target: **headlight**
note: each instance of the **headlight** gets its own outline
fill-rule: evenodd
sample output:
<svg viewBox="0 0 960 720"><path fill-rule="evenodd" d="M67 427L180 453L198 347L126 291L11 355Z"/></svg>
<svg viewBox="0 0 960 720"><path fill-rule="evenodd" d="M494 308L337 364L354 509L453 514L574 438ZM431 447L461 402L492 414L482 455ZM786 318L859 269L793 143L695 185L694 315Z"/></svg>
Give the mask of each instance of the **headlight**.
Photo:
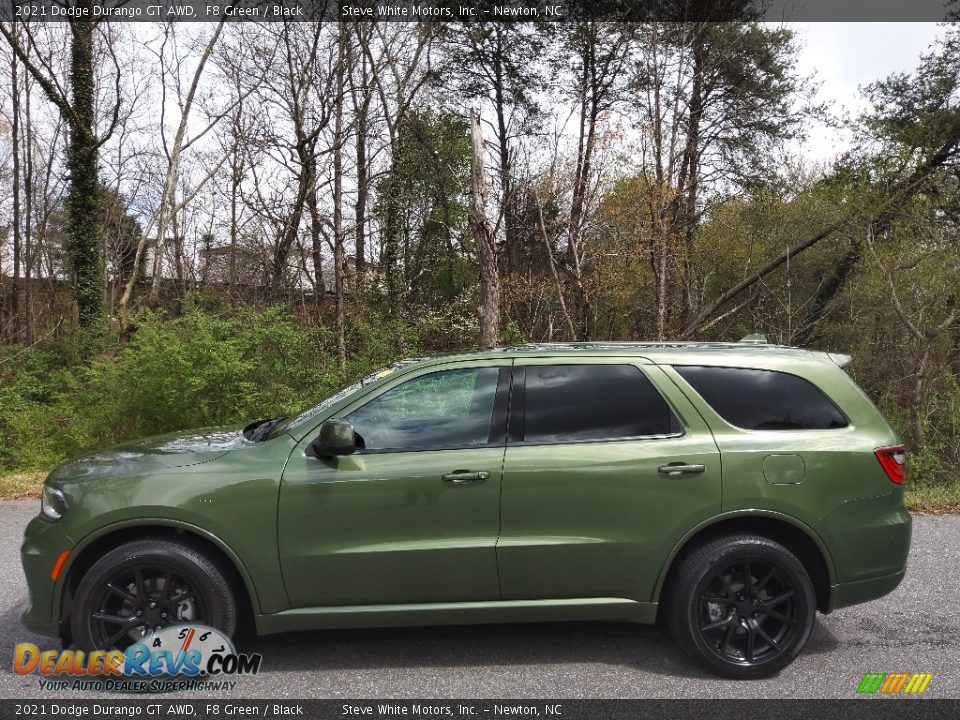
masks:
<svg viewBox="0 0 960 720"><path fill-rule="evenodd" d="M44 484L42 492L41 511L41 516L47 520L52 521L58 521L67 509L67 503L64 495L61 490Z"/></svg>

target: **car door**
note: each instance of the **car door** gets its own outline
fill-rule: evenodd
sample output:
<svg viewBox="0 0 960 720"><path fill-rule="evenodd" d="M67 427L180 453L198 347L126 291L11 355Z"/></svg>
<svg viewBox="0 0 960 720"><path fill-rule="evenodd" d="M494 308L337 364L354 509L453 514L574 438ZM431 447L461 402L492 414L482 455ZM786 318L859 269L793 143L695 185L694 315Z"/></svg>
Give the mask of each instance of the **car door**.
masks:
<svg viewBox="0 0 960 720"><path fill-rule="evenodd" d="M345 409L339 416L353 423L361 448L351 455L332 458L311 457L309 446L320 430L316 428L294 451L284 472L279 505L279 550L284 582L293 607L495 600L500 598L495 547L499 529L499 509L510 371L503 360L445 365L407 374L386 386L380 393Z"/></svg>
<svg viewBox="0 0 960 720"><path fill-rule="evenodd" d="M542 599L613 597L649 602L666 555L685 532L721 510L721 458L708 428L693 406L657 366L622 358L546 358L517 360L514 372L513 395L508 444L505 457L500 536L497 549L503 599Z"/></svg>

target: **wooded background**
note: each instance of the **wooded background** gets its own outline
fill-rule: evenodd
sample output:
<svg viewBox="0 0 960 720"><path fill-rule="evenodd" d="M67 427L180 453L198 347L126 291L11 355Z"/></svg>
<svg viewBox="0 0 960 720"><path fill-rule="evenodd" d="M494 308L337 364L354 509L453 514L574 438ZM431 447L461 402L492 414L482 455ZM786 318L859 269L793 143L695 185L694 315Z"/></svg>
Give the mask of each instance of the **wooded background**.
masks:
<svg viewBox="0 0 960 720"><path fill-rule="evenodd" d="M849 370L909 441L911 482L947 492L960 507L960 324L957 320L960 194L960 31L948 24L913 72L879 79L863 89L868 110L844 119L813 100L816 82L797 73L798 41L792 27L763 24L743 9L740 22L574 23L2 23L0 101L0 471L47 468L72 454L146 433L287 414L316 401L346 380L401 356L481 345L535 341L688 339L733 341L757 331L777 343L850 353ZM851 149L828 163L807 157L802 140L815 122L852 132Z"/></svg>

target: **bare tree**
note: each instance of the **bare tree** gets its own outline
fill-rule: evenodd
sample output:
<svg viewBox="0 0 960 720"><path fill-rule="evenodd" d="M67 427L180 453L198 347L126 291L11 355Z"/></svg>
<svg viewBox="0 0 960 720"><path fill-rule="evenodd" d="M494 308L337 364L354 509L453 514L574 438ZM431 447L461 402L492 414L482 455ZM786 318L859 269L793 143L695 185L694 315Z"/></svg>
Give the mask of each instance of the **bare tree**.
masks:
<svg viewBox="0 0 960 720"><path fill-rule="evenodd" d="M359 56L354 64L356 70L349 75L353 111L355 120L356 176L356 195L354 207L355 221L355 283L357 294L363 293L366 270L367 236L367 207L370 190L370 159L368 153L368 135L370 131L370 112L373 95L372 70L369 49L369 43L371 32L371 23L359 22L353 25L359 51Z"/></svg>
<svg viewBox="0 0 960 720"><path fill-rule="evenodd" d="M338 27L338 53L337 57L333 149L333 216L335 287L335 325L337 356L341 369L345 369L346 363L344 273L345 269L344 234L342 213L343 205L343 169L345 76L350 72L349 59L351 52L348 46L350 34L348 26L341 23Z"/></svg>
<svg viewBox="0 0 960 720"><path fill-rule="evenodd" d="M915 344L913 349L914 361L912 371L912 389L909 401L911 438L916 446L921 446L924 440L922 409L924 405L930 379L930 357L936 340L950 331L958 319L958 298L956 290L947 298L947 307L941 320L932 322L926 321L924 315L933 308L925 308L915 317L911 317L901 301L891 270L891 264L882 261L876 250L873 223L867 225L866 242L869 251L885 281L889 292L889 298L897 316ZM921 260L915 259L903 267L915 267ZM909 244L921 246L929 243L919 242Z"/></svg>
<svg viewBox="0 0 960 720"><path fill-rule="evenodd" d="M260 78L252 77L249 87L212 114L198 132L188 137L187 132L198 89L206 67L224 27L225 18L220 21L206 44L186 92L178 103L180 118L171 144L167 146L164 134L164 151L167 159L160 199L155 210L145 225L136 250L132 271L126 283L119 305L121 327L126 329L129 305L138 276L138 270L151 233L157 232L157 242L153 283L151 289L151 297L156 298L162 269L161 258L166 230L175 219L176 214L194 198L216 174L234 151L233 147L228 148L219 159L209 164L192 188L185 192L179 202L174 198L180 175L180 166L184 152L208 134L217 124L231 113L256 86L258 81L270 68L272 58L268 57L262 66Z"/></svg>
<svg viewBox="0 0 960 720"><path fill-rule="evenodd" d="M616 83L624 68L630 46L630 34L626 27L588 20L577 24L572 28L569 41L579 61L579 75L577 79L578 121L578 138L568 230L567 257L568 271L577 291L581 325L578 335L584 341L592 338L596 319L582 265L583 249L581 239L588 188L592 172L597 139L598 124L602 114L614 104L616 97Z"/></svg>
<svg viewBox="0 0 960 720"><path fill-rule="evenodd" d="M485 176L484 165L485 148L479 112L475 111L471 114L471 136L472 158L471 168L472 184L472 200L469 213L469 224L479 257L480 283L478 303L479 333L478 342L481 347L493 347L499 344L500 336L500 295L496 241L493 228L487 215L488 189Z"/></svg>
<svg viewBox="0 0 960 720"><path fill-rule="evenodd" d="M67 168L71 179L67 201L67 221L66 248L72 276L73 296L77 306L79 322L83 325L91 325L101 314L102 286L101 252L103 227L98 160L100 148L111 136L119 118L121 100L119 90L115 96L107 129L101 133L97 131L95 38L100 22L87 19L71 19L68 23L70 38L70 91L65 88L48 62L38 52L28 53L28 48L36 49L36 41L29 25L24 26L24 42L5 23L0 23L0 31L30 74L34 77L50 101L61 111L69 127L70 139L66 152ZM93 0L77 0L75 7L88 18L93 17ZM115 66L115 82L118 89L121 79L111 44L109 50Z"/></svg>
<svg viewBox="0 0 960 720"><path fill-rule="evenodd" d="M21 180L20 159L21 155L20 134L20 80L17 54L13 54L11 66L11 89L12 111L11 127L13 183L12 216L12 238L13 244L11 301L10 334L15 340L21 333L20 313L22 296L20 282L21 238L22 219L21 214ZM16 33L18 23L14 22L13 29Z"/></svg>

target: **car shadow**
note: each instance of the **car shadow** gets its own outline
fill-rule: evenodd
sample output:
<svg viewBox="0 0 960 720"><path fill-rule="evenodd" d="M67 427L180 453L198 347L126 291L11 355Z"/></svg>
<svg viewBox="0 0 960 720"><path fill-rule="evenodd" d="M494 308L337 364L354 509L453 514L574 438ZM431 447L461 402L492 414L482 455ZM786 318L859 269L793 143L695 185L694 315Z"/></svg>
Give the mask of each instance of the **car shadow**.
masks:
<svg viewBox="0 0 960 720"><path fill-rule="evenodd" d="M19 603L7 607L0 611L0 658L8 659L12 658L15 646L20 643L32 643L43 649L60 649L60 640L35 634L26 629L20 622L21 609Z"/></svg>
<svg viewBox="0 0 960 720"><path fill-rule="evenodd" d="M684 653L664 628L630 623L600 622L537 623L441 626L309 631L256 637L248 628L235 639L239 652L260 653L263 657L262 670L266 673L386 669L451 668L530 665L602 664L632 668L643 672L679 678L704 679L713 677ZM34 642L43 648L59 649L59 640L33 635L19 624L19 609L15 606L0 611L0 654L10 658L17 642ZM818 654L832 652L840 642L818 618L804 654Z"/></svg>
<svg viewBox="0 0 960 720"><path fill-rule="evenodd" d="M714 677L685 654L663 627L628 623L597 622L569 622L565 623L539 623L312 631L256 637L248 634L237 639L239 652L255 652L263 655L263 669L267 672L302 671L329 671L439 667L451 668L524 665L605 664L632 668L643 672L680 678L701 679ZM839 642L822 623L816 622L805 654L829 653Z"/></svg>

